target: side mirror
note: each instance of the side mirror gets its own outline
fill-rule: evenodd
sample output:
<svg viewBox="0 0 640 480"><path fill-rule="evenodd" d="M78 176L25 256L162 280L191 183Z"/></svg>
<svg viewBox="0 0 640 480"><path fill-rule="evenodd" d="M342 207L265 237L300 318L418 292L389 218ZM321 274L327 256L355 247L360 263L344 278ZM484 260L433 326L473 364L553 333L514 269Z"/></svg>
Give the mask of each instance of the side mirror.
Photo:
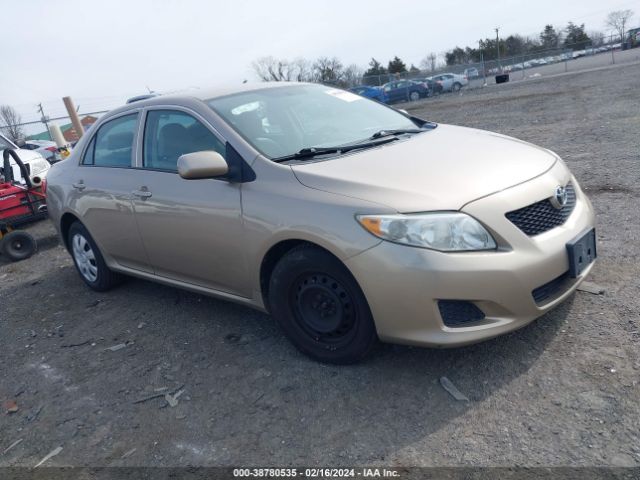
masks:
<svg viewBox="0 0 640 480"><path fill-rule="evenodd" d="M200 151L181 155L178 159L177 165L179 175L185 179L199 179L219 177L228 173L229 169L227 162L218 152L212 151Z"/></svg>

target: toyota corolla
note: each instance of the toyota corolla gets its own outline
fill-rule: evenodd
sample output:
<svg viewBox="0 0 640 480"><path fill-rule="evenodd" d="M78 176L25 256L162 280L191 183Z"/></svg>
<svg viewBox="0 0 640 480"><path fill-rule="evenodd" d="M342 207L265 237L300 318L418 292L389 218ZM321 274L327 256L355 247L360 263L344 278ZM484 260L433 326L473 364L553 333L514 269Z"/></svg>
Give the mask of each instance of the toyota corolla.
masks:
<svg viewBox="0 0 640 480"><path fill-rule="evenodd" d="M594 215L589 201L563 161L552 151L500 134L425 121L343 90L312 84L275 83L137 100L103 116L80 141L70 157L52 167L48 177L49 214L73 259L83 282L99 292L118 284L126 274L242 303L270 313L296 348L320 361L339 363L356 362L368 353L377 340L438 347L465 345L521 328L568 298L591 269L596 255Z"/></svg>

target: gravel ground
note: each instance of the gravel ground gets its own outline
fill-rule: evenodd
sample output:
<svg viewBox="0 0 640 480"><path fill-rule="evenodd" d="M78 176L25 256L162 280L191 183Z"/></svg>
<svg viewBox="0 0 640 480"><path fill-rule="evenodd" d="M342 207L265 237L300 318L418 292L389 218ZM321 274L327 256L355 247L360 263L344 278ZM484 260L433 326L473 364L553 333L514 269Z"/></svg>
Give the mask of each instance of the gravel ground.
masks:
<svg viewBox="0 0 640 480"><path fill-rule="evenodd" d="M63 449L45 465L77 466L292 465L332 466L349 465L432 466L461 465L640 466L639 315L640 162L639 149L640 111L640 64L490 87L404 106L431 120L494 130L549 147L563 157L590 195L598 214L599 261L589 279L607 289L603 296L579 292L563 305L520 331L474 346L447 351L382 345L367 362L346 368L314 364L291 347L268 316L237 305L135 279L108 293L96 294L83 286L65 250L56 241L48 221L30 227L40 239L41 252L27 261L11 264L0 257L0 401L17 401L18 412L0 414L0 466L33 466L58 446ZM471 401L457 403L439 384L446 375ZM169 406L165 393L177 396L177 406Z"/></svg>

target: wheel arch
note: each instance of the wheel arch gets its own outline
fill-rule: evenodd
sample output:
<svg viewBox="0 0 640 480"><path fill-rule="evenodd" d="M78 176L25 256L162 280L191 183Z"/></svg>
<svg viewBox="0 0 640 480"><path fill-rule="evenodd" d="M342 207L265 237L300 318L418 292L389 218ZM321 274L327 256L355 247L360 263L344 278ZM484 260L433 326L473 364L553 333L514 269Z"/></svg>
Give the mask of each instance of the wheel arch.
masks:
<svg viewBox="0 0 640 480"><path fill-rule="evenodd" d="M68 251L69 250L68 237L69 230L72 224L77 221L77 222L82 223L78 217L74 214L70 212L65 212L60 219L60 234L64 244Z"/></svg>

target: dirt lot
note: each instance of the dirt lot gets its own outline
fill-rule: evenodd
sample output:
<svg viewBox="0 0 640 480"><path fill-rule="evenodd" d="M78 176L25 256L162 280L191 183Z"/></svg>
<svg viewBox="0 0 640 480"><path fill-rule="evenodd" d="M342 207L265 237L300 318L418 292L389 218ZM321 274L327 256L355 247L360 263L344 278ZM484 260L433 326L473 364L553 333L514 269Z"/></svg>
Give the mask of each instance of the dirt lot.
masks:
<svg viewBox="0 0 640 480"><path fill-rule="evenodd" d="M240 306L135 279L108 294L97 294L85 288L65 251L52 237L53 231L47 221L31 228L42 241L39 255L13 265L0 258L0 401L16 400L19 411L0 415L0 466L32 466L57 447L64 449L46 465L135 466L225 465L285 466L392 465L603 465L640 466L640 297L640 268L638 264L640 229L640 88L640 63L606 69L465 92L407 106L414 112L432 120L494 130L549 147L563 156L591 197L598 214L599 262L589 279L607 288L604 296L578 292L570 301L522 330L479 345L453 350L433 350L384 345L364 364L347 367L324 366L308 360L290 346L269 317ZM471 401L457 403L438 383L446 375ZM183 391L172 408L163 397L148 396Z"/></svg>

